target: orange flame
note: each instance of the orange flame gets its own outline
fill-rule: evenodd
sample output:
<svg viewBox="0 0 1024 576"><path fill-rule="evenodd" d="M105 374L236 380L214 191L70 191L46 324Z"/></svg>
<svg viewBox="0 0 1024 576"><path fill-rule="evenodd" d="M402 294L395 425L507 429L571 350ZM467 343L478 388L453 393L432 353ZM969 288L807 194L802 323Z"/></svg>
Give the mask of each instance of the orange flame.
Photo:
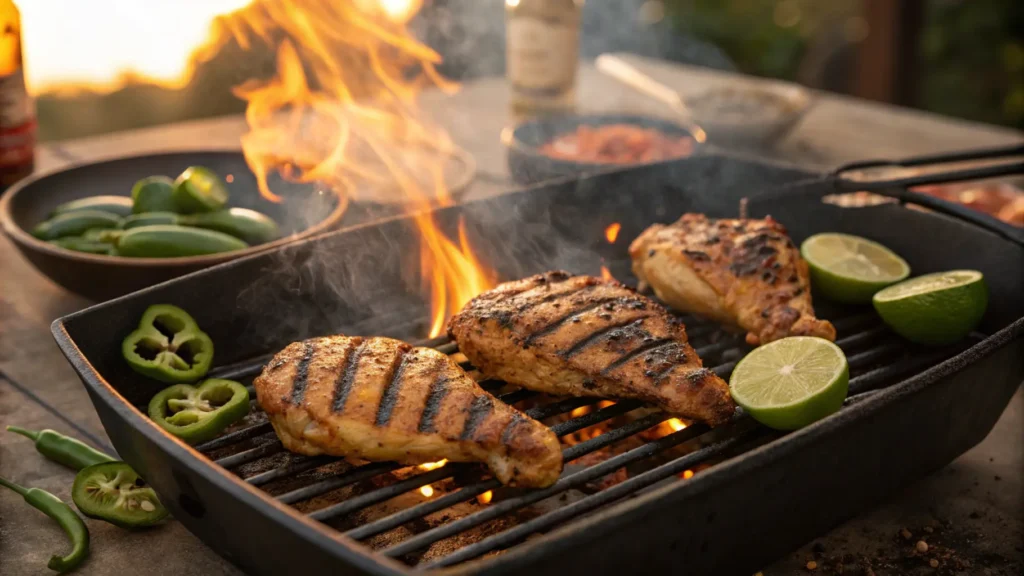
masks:
<svg viewBox="0 0 1024 576"><path fill-rule="evenodd" d="M488 491L478 495L476 498L479 503L485 505L490 503L493 497L493 491Z"/></svg>
<svg viewBox="0 0 1024 576"><path fill-rule="evenodd" d="M420 470L428 471L443 467L447 462L446 458L439 461L421 464L417 466Z"/></svg>
<svg viewBox="0 0 1024 576"><path fill-rule="evenodd" d="M667 422L674 432L677 432L686 428L688 426L683 422L677 418L673 418L667 421Z"/></svg>
<svg viewBox="0 0 1024 576"><path fill-rule="evenodd" d="M601 269L601 278L607 281L611 281L615 280L615 279L608 268L602 264Z"/></svg>
<svg viewBox="0 0 1024 576"><path fill-rule="evenodd" d="M692 478L695 474L693 470L685 470L682 474L682 478L684 479L688 479Z"/></svg>
<svg viewBox="0 0 1024 576"><path fill-rule="evenodd" d="M261 194L274 202L281 198L270 189L269 174L276 172L288 180L326 185L339 194L342 202L361 199L402 205L410 214L421 235L419 278L430 292L431 311L430 337L441 334L445 320L471 298L494 285L492 275L478 260L467 238L464 220L459 221L457 243L444 235L429 210L453 204L445 170L468 154L456 146L445 131L424 119L415 101L422 88L432 87L451 93L458 86L440 77L435 67L441 56L409 34L406 24L420 8L423 0L259 0L248 7L225 16L219 21L244 48L255 39L278 46L276 76L267 81L250 81L236 88L236 94L247 101L246 119L250 130L241 140L247 163L256 176Z"/></svg>
<svg viewBox="0 0 1024 576"><path fill-rule="evenodd" d="M419 488L420 493L425 497L429 498L433 496L434 490L430 484L423 486Z"/></svg>
<svg viewBox="0 0 1024 576"><path fill-rule="evenodd" d="M605 237L609 243L615 243L621 229L621 223L615 222L608 226L605 231Z"/></svg>

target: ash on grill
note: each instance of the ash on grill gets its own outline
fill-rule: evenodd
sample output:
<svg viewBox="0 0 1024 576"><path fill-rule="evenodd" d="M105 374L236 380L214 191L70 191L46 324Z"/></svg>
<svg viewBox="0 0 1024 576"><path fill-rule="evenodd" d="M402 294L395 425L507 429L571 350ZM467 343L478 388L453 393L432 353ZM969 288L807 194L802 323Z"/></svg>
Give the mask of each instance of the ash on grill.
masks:
<svg viewBox="0 0 1024 576"><path fill-rule="evenodd" d="M523 490L501 486L479 465L442 463L404 467L391 463L369 463L326 457L313 458L286 453L257 404L245 421L199 449L224 467L283 502L386 555L423 568L435 568L493 554L627 497L673 482L685 481L716 463L775 439L781 434L758 426L750 419L738 414L735 421L712 431L703 424L690 424L633 401L613 401L579 398L554 398L485 379L481 384L502 399L552 427L561 438L566 466L560 481L544 490ZM888 332L873 313L848 316L835 322L839 344L846 353L851 367L850 403L957 352L962 347L937 351L918 351ZM706 364L726 379L739 359L749 350L741 335L691 317L684 317L690 341ZM269 356L263 356L251 362L220 369L210 376L252 380ZM481 377L447 338L421 343L451 355L479 381Z"/></svg>

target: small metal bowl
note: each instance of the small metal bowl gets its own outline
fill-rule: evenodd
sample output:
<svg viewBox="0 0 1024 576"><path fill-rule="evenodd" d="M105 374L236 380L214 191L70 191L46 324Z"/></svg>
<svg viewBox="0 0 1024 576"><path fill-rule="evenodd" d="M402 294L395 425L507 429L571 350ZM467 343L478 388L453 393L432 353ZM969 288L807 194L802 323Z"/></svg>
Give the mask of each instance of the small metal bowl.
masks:
<svg viewBox="0 0 1024 576"><path fill-rule="evenodd" d="M762 81L756 84L712 88L687 99L687 103L697 123L706 131L710 143L717 146L732 147L754 146L759 147L770 146L790 132L811 107L812 99L808 90L795 84Z"/></svg>
<svg viewBox="0 0 1024 576"><path fill-rule="evenodd" d="M565 134L571 133L581 126L601 126L617 124L627 124L645 128L653 128L668 136L693 138L691 132L681 125L663 119L634 115L567 115L544 117L530 120L505 130L502 138L508 149L508 164L511 176L518 183L526 185L559 178L576 177L590 173L624 168L631 164L574 161L551 157L541 152L540 147ZM694 154L701 145L694 139Z"/></svg>
<svg viewBox="0 0 1024 576"><path fill-rule="evenodd" d="M306 184L297 184L280 180L271 183L272 189L284 199L281 203L270 202L259 195L255 178L240 152L220 151L178 153L154 154L79 165L26 179L8 190L0 200L0 227L29 261L43 274L70 291L96 301L110 299L210 266L270 249L327 231L339 223L347 206L335 193ZM272 217L281 227L282 237L275 241L236 251L202 256L169 258L131 258L88 254L67 250L33 237L29 230L46 219L55 206L71 200L100 195L129 195L135 181L150 175L166 175L173 178L190 165L206 166L227 180L231 206L254 209Z"/></svg>

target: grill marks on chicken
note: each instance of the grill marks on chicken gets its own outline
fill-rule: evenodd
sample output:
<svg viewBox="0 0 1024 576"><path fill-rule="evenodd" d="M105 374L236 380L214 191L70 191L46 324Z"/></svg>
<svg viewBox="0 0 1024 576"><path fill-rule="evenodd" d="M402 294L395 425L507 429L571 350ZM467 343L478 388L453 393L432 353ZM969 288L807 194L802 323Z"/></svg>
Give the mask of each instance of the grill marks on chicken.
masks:
<svg viewBox="0 0 1024 576"><path fill-rule="evenodd" d="M671 413L716 425L728 420L735 408L725 382L704 367L688 343L684 326L660 306L620 284L558 271L500 285L474 299L448 323L448 331L461 350L485 375L533 390L559 395L639 399L656 405Z"/></svg>
<svg viewBox="0 0 1024 576"><path fill-rule="evenodd" d="M748 331L747 342L756 345L795 335L817 336L830 340L835 340L835 329L830 323L815 317L811 299L808 267L782 225L769 217L763 220L735 219L710 219L701 214L686 214L671 225L653 225L643 232L629 247L634 273L641 281L650 285L658 297L676 309L703 315Z"/></svg>
<svg viewBox="0 0 1024 576"><path fill-rule="evenodd" d="M434 349L414 347L394 339L333 336L293 343L276 355L254 382L258 400L267 414L279 438L288 450L311 456L322 454L413 464L447 459L454 462L485 462L502 483L527 487L545 487L557 480L563 464L558 438L548 428L489 395L452 360Z"/></svg>

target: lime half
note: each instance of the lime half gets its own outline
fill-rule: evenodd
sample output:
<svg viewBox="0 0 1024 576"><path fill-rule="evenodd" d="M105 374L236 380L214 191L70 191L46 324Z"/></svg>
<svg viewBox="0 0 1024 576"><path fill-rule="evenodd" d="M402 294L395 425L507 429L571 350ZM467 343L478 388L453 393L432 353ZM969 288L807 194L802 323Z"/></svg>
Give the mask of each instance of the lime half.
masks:
<svg viewBox="0 0 1024 576"><path fill-rule="evenodd" d="M199 166L193 166L186 169L176 180L174 184L173 199L178 211L184 213L212 212L224 208L229 198L227 187L218 175L209 169Z"/></svg>
<svg viewBox="0 0 1024 576"><path fill-rule="evenodd" d="M810 266L812 285L831 300L847 303L869 303L874 292L909 277L910 267L903 259L881 244L857 236L835 233L825 233L812 236L801 244L801 253Z"/></svg>
<svg viewBox="0 0 1024 576"><path fill-rule="evenodd" d="M981 272L974 270L956 270L919 276L884 289L874 295L873 304L879 315L894 331L911 341L928 345L946 345L960 340L977 327L984 315L988 301L988 290Z"/></svg>
<svg viewBox="0 0 1024 576"><path fill-rule="evenodd" d="M841 349L833 343L820 338L800 336L781 339L757 348L741 360L731 375L730 388L733 399L756 420L770 427L783 430L794 430L812 423L839 410L848 392L849 370L846 358Z"/></svg>

